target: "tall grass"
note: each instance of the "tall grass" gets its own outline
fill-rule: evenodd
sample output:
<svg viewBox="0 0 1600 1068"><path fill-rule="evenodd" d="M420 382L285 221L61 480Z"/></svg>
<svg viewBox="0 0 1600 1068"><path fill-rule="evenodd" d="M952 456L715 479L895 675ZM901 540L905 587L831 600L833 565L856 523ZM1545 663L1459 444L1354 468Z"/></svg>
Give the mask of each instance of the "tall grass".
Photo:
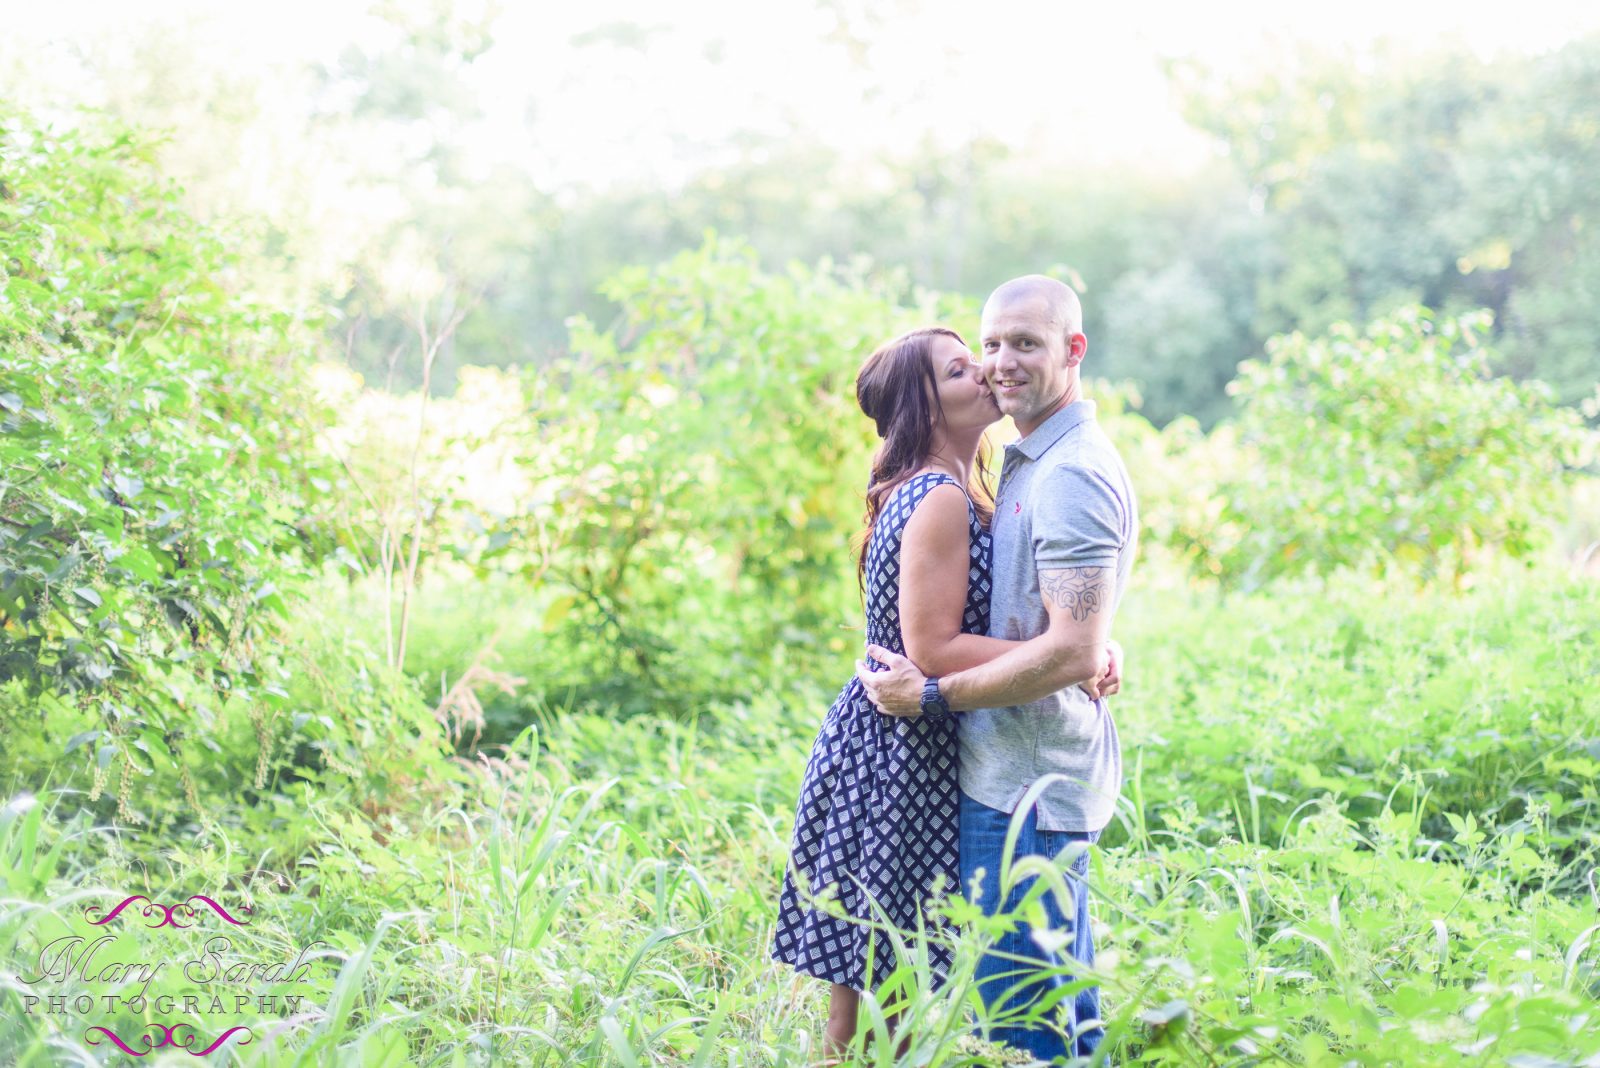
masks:
<svg viewBox="0 0 1600 1068"><path fill-rule="evenodd" d="M96 825L69 791L11 798L0 812L0 1064L132 1064L86 1032L185 1019L207 1040L238 1021L254 1036L207 1058L224 1064L797 1066L817 1062L826 987L770 962L768 949L799 775L827 695L804 707L757 695L743 704L624 721L601 715L549 716L501 752L466 760L429 794L365 815L303 781L253 806L227 806L162 841ZM1130 684L1117 709L1129 772L1116 823L1092 854L1090 877L1107 1036L1098 1063L1263 1064L1579 1064L1600 1056L1595 772L1600 771L1600 590L1556 576L1509 576L1467 593L1383 597L1365 585L1334 586L1299 599L1164 593L1124 618ZM137 894L168 903L199 893L254 909L249 926L230 930L236 961L284 961L319 942L299 983L242 982L239 993L302 995L297 1012L42 1015L22 1011L42 945L86 928L82 909ZM937 991L915 939L883 989L865 1004L853 1064L1001 1064L970 982L976 953L1005 924L954 904L963 935L950 981ZM187 960L221 930L214 921L181 931L126 922L117 927L116 960ZM180 996L217 990L171 969L150 990ZM167 1047L137 1063L193 1064L191 1054ZM1052 892L1049 872L1018 864L1011 877L1043 874L1037 892Z"/></svg>

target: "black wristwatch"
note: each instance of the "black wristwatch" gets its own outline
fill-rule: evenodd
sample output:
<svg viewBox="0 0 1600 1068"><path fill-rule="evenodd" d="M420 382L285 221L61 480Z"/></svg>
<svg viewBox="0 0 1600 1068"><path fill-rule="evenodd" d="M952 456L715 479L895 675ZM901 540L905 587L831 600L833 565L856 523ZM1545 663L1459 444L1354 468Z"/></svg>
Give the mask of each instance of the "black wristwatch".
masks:
<svg viewBox="0 0 1600 1068"><path fill-rule="evenodd" d="M926 716L950 715L951 710L945 698L940 692L938 677L926 678L920 703L921 713Z"/></svg>

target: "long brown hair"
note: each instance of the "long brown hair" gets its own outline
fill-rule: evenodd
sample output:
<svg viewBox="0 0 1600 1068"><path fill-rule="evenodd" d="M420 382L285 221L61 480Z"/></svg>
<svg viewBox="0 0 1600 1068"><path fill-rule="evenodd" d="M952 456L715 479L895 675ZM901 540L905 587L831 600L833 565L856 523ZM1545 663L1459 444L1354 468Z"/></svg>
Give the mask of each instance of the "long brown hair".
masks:
<svg viewBox="0 0 1600 1068"><path fill-rule="evenodd" d="M855 383L859 407L874 423L882 443L872 459L863 530L859 537L858 582L864 583L864 570L873 527L889 496L930 458L936 410L940 420L944 419L931 358L934 339L943 335L966 345L959 333L945 327L924 327L905 333L879 346L862 364ZM989 443L982 439L967 491L984 527L990 526L995 501L988 480Z"/></svg>

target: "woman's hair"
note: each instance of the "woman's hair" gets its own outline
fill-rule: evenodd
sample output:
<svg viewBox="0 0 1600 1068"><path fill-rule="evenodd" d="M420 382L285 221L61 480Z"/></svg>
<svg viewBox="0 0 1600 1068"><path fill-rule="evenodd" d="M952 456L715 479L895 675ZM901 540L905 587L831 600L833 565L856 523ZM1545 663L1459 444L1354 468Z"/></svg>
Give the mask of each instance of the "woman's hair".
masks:
<svg viewBox="0 0 1600 1068"><path fill-rule="evenodd" d="M935 337L946 336L966 345L959 334L945 327L925 327L910 331L880 346L863 362L856 379L857 401L863 412L873 420L882 443L872 459L858 559L858 580L864 584L865 563L873 526L890 495L930 459L936 411L943 418L931 353ZM982 440L967 492L985 528L992 519L994 498L988 483L988 439Z"/></svg>

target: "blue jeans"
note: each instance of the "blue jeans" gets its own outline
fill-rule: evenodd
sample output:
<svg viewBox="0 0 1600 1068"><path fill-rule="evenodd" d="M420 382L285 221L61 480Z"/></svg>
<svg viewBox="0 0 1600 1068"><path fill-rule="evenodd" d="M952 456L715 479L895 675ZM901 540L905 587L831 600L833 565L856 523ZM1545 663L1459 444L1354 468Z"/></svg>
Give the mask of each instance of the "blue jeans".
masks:
<svg viewBox="0 0 1600 1068"><path fill-rule="evenodd" d="M1047 952L1032 939L1032 927L1018 919L1016 930L1001 937L978 964L979 993L991 1012L1001 1007L994 1003L1021 980L1028 966L1013 958L1026 957L1049 969L1094 961L1094 950L1088 912L1088 889L1084 880L1089 862L1086 848L1064 874L1074 899L1071 915L1064 914L1056 893L1047 889L1039 899L1053 929L1071 936L1059 951ZM963 891L987 916L1017 908L1034 879L1023 880L1008 893L1003 909L998 907L1000 862L1011 815L983 805L962 793L960 800L960 866ZM1097 1048L1105 1032L1096 1024L1080 1030L1080 1024L1100 1020L1099 987L1088 987L1058 1005L1060 1027L1043 1025L995 1027L988 1036L1048 1062L1056 1057L1087 1056ZM1099 832L1050 831L1037 829L1037 811L1028 811L1015 846L1014 860L1031 854L1052 858L1072 843L1097 841ZM1071 981L1064 973L1043 976L1019 990L1005 1002L1005 1009L1022 1008ZM974 892L974 878L979 868L985 870L977 896Z"/></svg>

